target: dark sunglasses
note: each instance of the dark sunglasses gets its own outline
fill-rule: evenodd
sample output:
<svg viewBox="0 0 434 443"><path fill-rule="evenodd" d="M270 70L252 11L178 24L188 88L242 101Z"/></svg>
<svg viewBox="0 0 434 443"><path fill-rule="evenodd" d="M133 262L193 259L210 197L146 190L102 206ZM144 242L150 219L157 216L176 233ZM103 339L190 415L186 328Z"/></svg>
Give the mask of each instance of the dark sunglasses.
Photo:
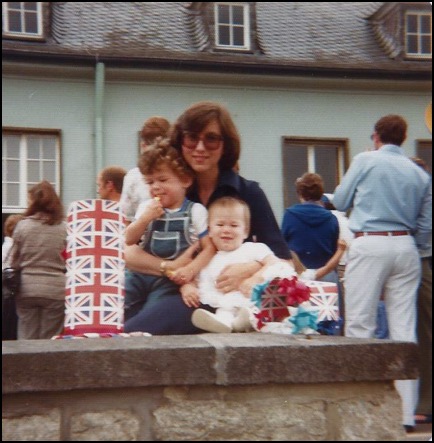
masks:
<svg viewBox="0 0 434 443"><path fill-rule="evenodd" d="M185 131L183 134L183 146L188 149L195 149L201 140L204 146L208 150L218 150L223 139L222 135L212 133L208 133L200 137L197 133Z"/></svg>

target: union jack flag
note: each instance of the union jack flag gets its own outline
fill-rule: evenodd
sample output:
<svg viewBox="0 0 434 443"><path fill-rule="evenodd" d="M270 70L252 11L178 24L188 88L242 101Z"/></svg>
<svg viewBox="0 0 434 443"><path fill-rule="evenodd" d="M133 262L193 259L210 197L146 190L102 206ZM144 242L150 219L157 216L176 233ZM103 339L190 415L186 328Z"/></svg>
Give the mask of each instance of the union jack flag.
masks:
<svg viewBox="0 0 434 443"><path fill-rule="evenodd" d="M311 280L303 281L310 289L311 293L309 301L313 307L317 307L319 311L318 322L328 320L338 321L340 317L338 302L338 291L337 284L328 282L315 281Z"/></svg>
<svg viewBox="0 0 434 443"><path fill-rule="evenodd" d="M289 313L287 303L287 294L278 294L279 284L282 278L274 278L268 285L265 289L262 294L261 303L261 311L260 316L264 322L277 322L289 316Z"/></svg>
<svg viewBox="0 0 434 443"><path fill-rule="evenodd" d="M65 323L64 334L79 335L85 333L118 333L123 331L123 306L125 293L124 282L124 240L125 220L120 210L119 203L109 200L94 199L76 201L70 204L67 217L68 229L66 253L66 264L67 274L65 308Z"/></svg>

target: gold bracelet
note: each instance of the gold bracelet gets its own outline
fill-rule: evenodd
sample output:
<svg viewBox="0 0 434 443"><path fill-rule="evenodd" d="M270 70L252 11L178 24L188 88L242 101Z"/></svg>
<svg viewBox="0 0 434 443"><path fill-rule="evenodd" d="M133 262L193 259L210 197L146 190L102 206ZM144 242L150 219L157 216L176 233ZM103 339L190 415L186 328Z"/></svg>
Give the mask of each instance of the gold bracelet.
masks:
<svg viewBox="0 0 434 443"><path fill-rule="evenodd" d="M166 273L167 261L163 260L160 264L159 269L160 273L164 276L166 276Z"/></svg>

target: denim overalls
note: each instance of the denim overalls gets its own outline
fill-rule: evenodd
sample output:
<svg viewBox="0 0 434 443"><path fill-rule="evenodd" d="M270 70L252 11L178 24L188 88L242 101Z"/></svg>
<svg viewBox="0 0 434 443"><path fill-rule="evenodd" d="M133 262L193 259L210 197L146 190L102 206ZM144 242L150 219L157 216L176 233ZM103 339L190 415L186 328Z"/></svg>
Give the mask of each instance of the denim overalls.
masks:
<svg viewBox="0 0 434 443"><path fill-rule="evenodd" d="M193 203L186 199L179 211L171 213L167 212L160 218L150 223L145 233L143 241L140 246L146 251L155 256L170 260L180 256L197 238L197 233L193 232L191 215ZM124 308L125 332L129 331L128 319L133 321L129 323L136 324L140 317L146 319L146 311L155 301L165 297L179 296L179 286L164 276L157 276L135 272L127 271L125 278L125 288L126 294ZM136 325L133 330L138 330Z"/></svg>
<svg viewBox="0 0 434 443"><path fill-rule="evenodd" d="M144 239L142 246L145 251L155 256L168 260L175 259L193 243L197 238L192 235L192 229L191 210L194 203L186 199L179 211L173 212L166 212L163 217L155 220L150 223L147 228L144 235Z"/></svg>

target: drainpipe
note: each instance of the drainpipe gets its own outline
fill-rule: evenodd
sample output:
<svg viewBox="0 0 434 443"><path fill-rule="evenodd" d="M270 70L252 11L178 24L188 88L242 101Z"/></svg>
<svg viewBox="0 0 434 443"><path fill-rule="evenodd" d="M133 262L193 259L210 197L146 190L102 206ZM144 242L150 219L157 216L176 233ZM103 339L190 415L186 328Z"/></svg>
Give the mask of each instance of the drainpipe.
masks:
<svg viewBox="0 0 434 443"><path fill-rule="evenodd" d="M101 62L97 62L96 66L95 83L95 148L95 178L98 174L101 169L102 169L104 164L103 147L103 105L104 93L105 71L105 65Z"/></svg>

